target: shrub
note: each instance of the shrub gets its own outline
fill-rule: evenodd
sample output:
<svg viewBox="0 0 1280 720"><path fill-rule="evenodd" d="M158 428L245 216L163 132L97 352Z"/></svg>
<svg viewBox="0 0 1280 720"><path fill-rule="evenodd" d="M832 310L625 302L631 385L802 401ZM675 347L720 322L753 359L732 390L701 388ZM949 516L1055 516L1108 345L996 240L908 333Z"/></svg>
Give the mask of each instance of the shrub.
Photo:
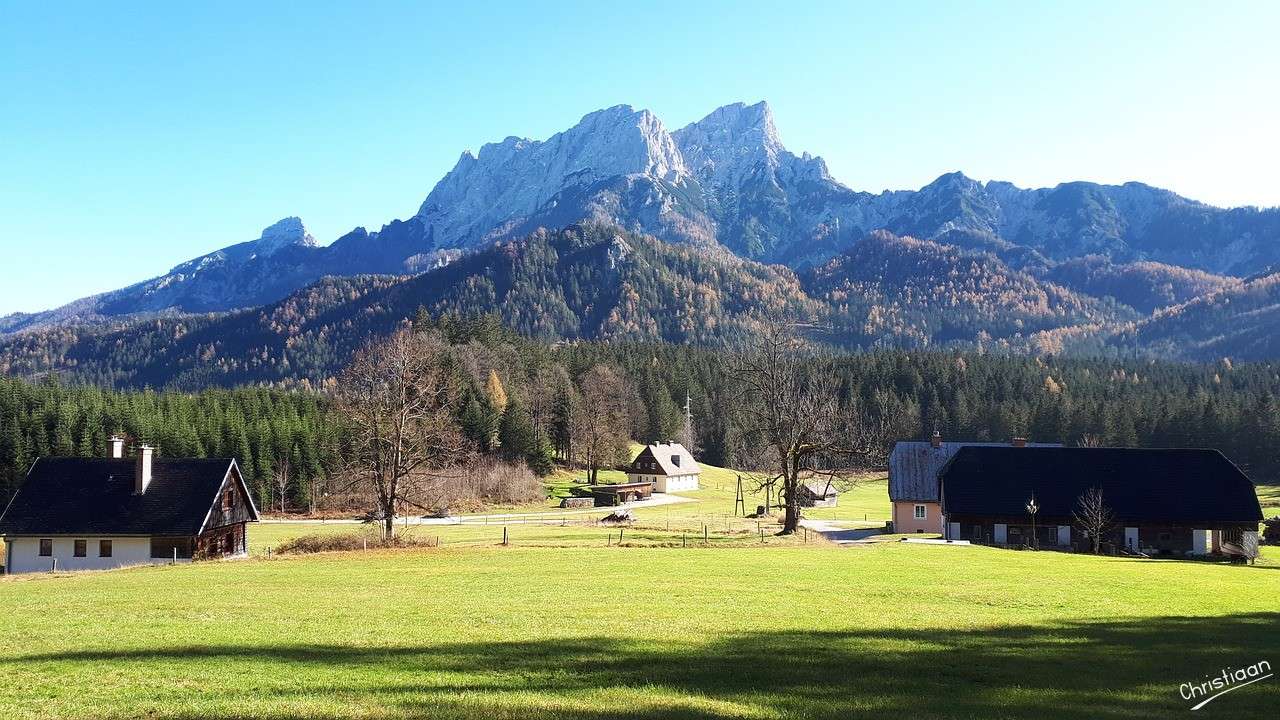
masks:
<svg viewBox="0 0 1280 720"><path fill-rule="evenodd" d="M1269 519L1264 520L1263 538L1265 542L1273 544L1280 544L1280 516L1276 516Z"/></svg>
<svg viewBox="0 0 1280 720"><path fill-rule="evenodd" d="M432 504L439 509L448 509L455 512L467 509L481 509L484 504L521 504L545 499L546 493L543 483L526 464L497 461L484 461L467 468L455 477L442 479L433 492Z"/></svg>
<svg viewBox="0 0 1280 720"><path fill-rule="evenodd" d="M310 534L288 540L276 547L277 554L304 554L326 552L362 550L367 547L371 549L422 547L431 547L435 544L433 540L426 538L418 538L411 535L399 535L387 541L379 537L373 538L360 533L346 533Z"/></svg>

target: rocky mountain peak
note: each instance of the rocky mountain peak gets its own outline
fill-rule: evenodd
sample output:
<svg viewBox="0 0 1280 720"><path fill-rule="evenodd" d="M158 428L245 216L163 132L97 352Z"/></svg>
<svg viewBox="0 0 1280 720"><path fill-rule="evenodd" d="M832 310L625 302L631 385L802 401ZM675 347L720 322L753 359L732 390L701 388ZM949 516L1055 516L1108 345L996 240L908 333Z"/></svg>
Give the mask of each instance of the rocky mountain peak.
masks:
<svg viewBox="0 0 1280 720"><path fill-rule="evenodd" d="M463 153L453 170L440 180L422 204L417 215L436 247L470 247L487 241L536 215L556 210L563 195L585 193L599 182L618 177L642 176L675 184L685 183L690 174L678 147L660 120L648 110L636 110L627 105L618 105L584 115L576 125L543 141L513 137L483 146L478 154Z"/></svg>
<svg viewBox="0 0 1280 720"><path fill-rule="evenodd" d="M264 229L259 238L253 242L253 251L260 255L270 255L287 246L296 245L311 247L316 245L314 238L308 233L301 219L295 216L291 216L282 219Z"/></svg>
<svg viewBox="0 0 1280 720"><path fill-rule="evenodd" d="M782 155L786 152L779 138L771 111L765 101L749 106L737 103L720 107L702 119L675 131L674 136L690 167L696 175L722 181L739 175L746 169L762 165L771 170L778 166Z"/></svg>

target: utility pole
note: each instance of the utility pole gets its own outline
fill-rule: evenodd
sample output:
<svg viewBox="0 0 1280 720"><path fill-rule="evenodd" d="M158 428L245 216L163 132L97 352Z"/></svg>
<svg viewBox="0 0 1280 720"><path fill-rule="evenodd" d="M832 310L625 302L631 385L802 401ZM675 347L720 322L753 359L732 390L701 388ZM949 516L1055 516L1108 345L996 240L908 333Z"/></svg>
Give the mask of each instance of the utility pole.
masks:
<svg viewBox="0 0 1280 720"><path fill-rule="evenodd" d="M685 416L683 434L683 443L690 454L693 455L694 451L694 441L691 408L691 400L688 390L686 390L686 401L684 407L684 412Z"/></svg>

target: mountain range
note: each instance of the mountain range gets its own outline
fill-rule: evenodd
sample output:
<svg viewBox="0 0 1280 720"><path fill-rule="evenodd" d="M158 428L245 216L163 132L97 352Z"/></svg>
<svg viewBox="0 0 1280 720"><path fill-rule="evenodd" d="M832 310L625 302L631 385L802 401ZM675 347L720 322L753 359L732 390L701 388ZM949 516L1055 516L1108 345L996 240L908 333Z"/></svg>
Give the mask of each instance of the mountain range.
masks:
<svg viewBox="0 0 1280 720"><path fill-rule="evenodd" d="M1002 181L979 182L957 172L946 174L917 191L858 192L834 180L822 159L785 149L766 103L729 105L672 132L651 112L622 105L590 113L576 125L543 141L512 137L463 153L410 218L390 222L374 232L359 228L320 246L297 217L286 217L251 239L182 263L164 275L48 311L0 317L0 349L12 350L22 334L60 330L97 336L145 324L214 322L210 317L272 306L312 292L334 276L407 288L405 277L455 278L500 247L528 249L539 229L609 226L633 254L642 235L667 248L647 258L657 264L695 257L798 290L796 309L820 315L846 345L928 345L998 341L1035 348L1035 335L1057 348L1065 337L1090 337L1088 346L1181 356L1234 349L1231 339L1190 337L1186 317L1247 289L1255 301L1269 296L1271 269L1280 266L1280 209L1216 208L1138 182L1115 186L1073 181L1052 188L1024 189ZM561 338L608 334L579 320L573 331L553 318L541 322ZM1149 327L1183 317L1178 343ZM494 311L497 297L484 296L462 311ZM693 337L661 330L663 338L712 343L719 336ZM730 298L735 293L708 280L707 286ZM555 306L555 299L532 297L528 303ZM670 309L656 304L650 311L670 315Z"/></svg>

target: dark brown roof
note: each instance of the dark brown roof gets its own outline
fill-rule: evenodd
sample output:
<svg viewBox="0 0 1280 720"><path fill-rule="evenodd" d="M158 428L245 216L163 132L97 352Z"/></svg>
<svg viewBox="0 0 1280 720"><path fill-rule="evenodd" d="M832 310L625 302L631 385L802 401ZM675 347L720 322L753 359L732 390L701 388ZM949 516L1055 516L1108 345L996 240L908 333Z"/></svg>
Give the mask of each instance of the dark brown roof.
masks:
<svg viewBox="0 0 1280 720"><path fill-rule="evenodd" d="M0 535L76 534L127 535L193 535L198 532L215 501L223 481L234 466L233 459L153 459L151 482L143 495L134 495L135 459L71 458L41 458L36 462L0 521Z"/></svg>
<svg viewBox="0 0 1280 720"><path fill-rule="evenodd" d="M1081 495L1096 486L1120 523L1255 523L1263 519L1253 483L1218 450L1198 449L1077 448L1026 448L973 446L960 449L941 473L943 512L949 515L1025 517L1027 501L1034 495L1040 508L1038 518L1069 519Z"/></svg>

